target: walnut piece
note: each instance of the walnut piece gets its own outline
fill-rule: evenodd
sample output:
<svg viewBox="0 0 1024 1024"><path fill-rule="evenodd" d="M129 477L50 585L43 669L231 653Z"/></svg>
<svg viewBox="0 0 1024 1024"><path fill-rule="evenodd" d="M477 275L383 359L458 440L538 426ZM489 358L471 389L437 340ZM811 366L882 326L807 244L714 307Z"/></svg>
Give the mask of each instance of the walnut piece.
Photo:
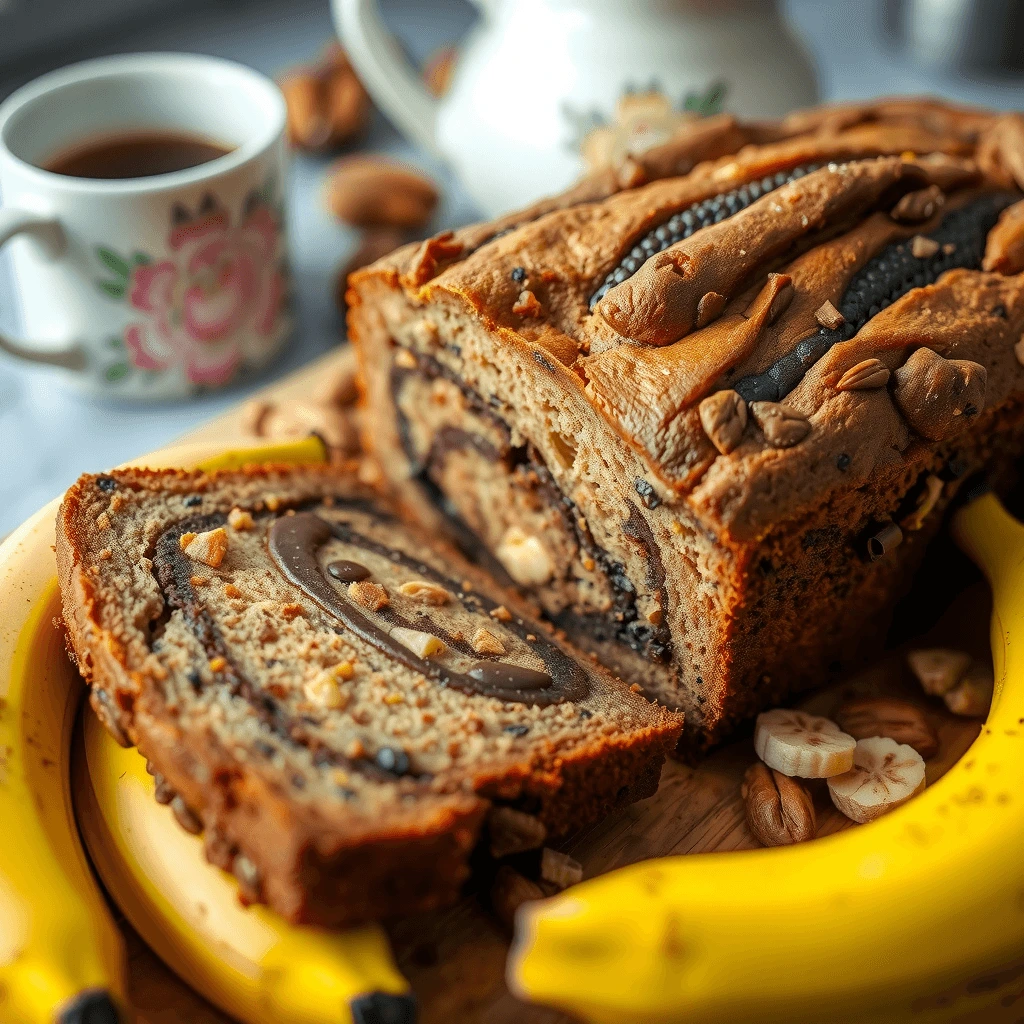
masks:
<svg viewBox="0 0 1024 1024"><path fill-rule="evenodd" d="M747 768L741 788L741 796L744 802L746 821L752 833L764 847L781 846L813 839L816 831L816 821L812 797L802 782L771 769L760 761Z"/></svg>
<svg viewBox="0 0 1024 1024"><path fill-rule="evenodd" d="M984 407L987 379L987 369L974 361L945 359L930 348L920 346L895 373L894 400L913 430L927 439L937 441L948 439L961 431Z"/></svg>
<svg viewBox="0 0 1024 1024"><path fill-rule="evenodd" d="M836 385L836 390L841 391L866 390L884 387L888 382L890 375L889 369L879 359L871 357L863 360L844 372L842 376Z"/></svg>
<svg viewBox="0 0 1024 1024"><path fill-rule="evenodd" d="M938 242L933 239L921 235L917 235L912 239L911 246L911 252L914 257L920 259L928 259L934 256L939 250L940 246Z"/></svg>
<svg viewBox="0 0 1024 1024"><path fill-rule="evenodd" d="M546 847L542 850L541 869L541 878L563 890L580 882L583 876L583 868L579 862L565 854Z"/></svg>
<svg viewBox="0 0 1024 1024"><path fill-rule="evenodd" d="M470 642L473 650L480 654L500 656L506 654L506 648L499 638L484 627L480 627L475 632Z"/></svg>
<svg viewBox="0 0 1024 1024"><path fill-rule="evenodd" d="M953 689L964 675L971 664L971 656L963 651L945 648L930 648L910 651L907 655L907 662L913 673L927 694L941 697Z"/></svg>
<svg viewBox="0 0 1024 1024"><path fill-rule="evenodd" d="M287 133L291 144L306 151L323 152L335 149L353 140L363 132L368 122L371 108L370 99L342 48L336 44L329 48L323 59L316 66L299 68L283 77L279 83L287 108Z"/></svg>
<svg viewBox="0 0 1024 1024"><path fill-rule="evenodd" d="M433 182L417 169L381 155L361 154L339 160L330 172L327 187L327 203L331 212L342 221L356 227L369 228L389 226L413 230L422 228L431 217L438 201L438 191Z"/></svg>
<svg viewBox="0 0 1024 1024"><path fill-rule="evenodd" d="M734 390L728 389L716 392L702 400L699 406L699 414L702 425L708 437L721 454L728 454L739 445L748 420L747 405L743 398Z"/></svg>
<svg viewBox="0 0 1024 1024"><path fill-rule="evenodd" d="M251 513L234 506L229 513L227 518L229 526L234 530L240 532L253 529L255 524Z"/></svg>
<svg viewBox="0 0 1024 1024"><path fill-rule="evenodd" d="M389 632L390 636L421 658L428 658L434 655L445 653L448 649L446 644L440 638L427 632L403 627L393 627Z"/></svg>
<svg viewBox="0 0 1024 1024"><path fill-rule="evenodd" d="M831 301L827 300L815 311L815 319L821 326L830 329L835 329L841 326L845 323L845 318L842 314Z"/></svg>
<svg viewBox="0 0 1024 1024"><path fill-rule="evenodd" d="M795 410L781 403L763 401L751 403L750 411L771 447L786 448L796 445L810 433L811 425L807 418Z"/></svg>
<svg viewBox="0 0 1024 1024"><path fill-rule="evenodd" d="M932 184L926 188L908 193L901 198L892 210L890 216L896 221L906 223L917 223L928 219L945 204L945 196L938 185Z"/></svg>
<svg viewBox="0 0 1024 1024"><path fill-rule="evenodd" d="M212 530L196 534L186 533L182 535L179 542L182 549L189 558L215 568L221 565L228 549L228 535L222 526Z"/></svg>
<svg viewBox="0 0 1024 1024"><path fill-rule="evenodd" d="M497 859L541 847L546 839L547 833L546 827L538 818L525 812L510 807L494 806L488 814L488 828L491 855Z"/></svg>
<svg viewBox="0 0 1024 1024"><path fill-rule="evenodd" d="M389 598L386 590L382 585L368 581L359 581L348 584L348 594L352 600L371 611L377 611L389 604Z"/></svg>
<svg viewBox="0 0 1024 1024"><path fill-rule="evenodd" d="M858 740L873 736L882 736L913 747L926 760L935 755L939 747L938 736L920 708L910 702L888 697L858 697L844 702L832 717L844 731Z"/></svg>
<svg viewBox="0 0 1024 1024"><path fill-rule="evenodd" d="M542 313L542 308L541 304L534 293L528 289L524 289L520 293L515 303L512 308L512 312L517 315L525 317L539 317Z"/></svg>
<svg viewBox="0 0 1024 1024"><path fill-rule="evenodd" d="M526 902L543 899L545 894L537 884L529 880L508 865L502 865L495 875L490 894L492 907L498 919L510 929L513 925L517 910Z"/></svg>
<svg viewBox="0 0 1024 1024"><path fill-rule="evenodd" d="M450 600L450 593L443 587L435 583L424 580L414 580L401 584L398 589L402 595L420 603L435 606L442 606Z"/></svg>

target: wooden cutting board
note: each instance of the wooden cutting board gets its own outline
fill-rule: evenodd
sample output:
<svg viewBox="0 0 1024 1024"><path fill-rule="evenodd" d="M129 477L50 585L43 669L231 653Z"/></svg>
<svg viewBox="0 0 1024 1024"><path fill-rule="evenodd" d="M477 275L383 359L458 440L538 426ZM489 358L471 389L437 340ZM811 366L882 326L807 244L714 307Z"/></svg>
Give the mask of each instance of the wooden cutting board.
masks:
<svg viewBox="0 0 1024 1024"><path fill-rule="evenodd" d="M756 758L748 735L716 751L696 768L669 761L656 795L575 836L559 847L583 863L585 879L651 857L744 849L757 846L745 823L739 789L744 771ZM421 1024L562 1024L570 1019L561 1013L520 1003L505 990L503 976L510 935L487 908L486 893L469 892L457 905L445 911L420 915L394 924L390 930L399 967L409 979L421 1005ZM869 669L843 683L811 695L801 706L826 715L847 695L881 692L906 697L923 706L940 736L940 752L928 763L927 780L930 785L961 756L979 732L980 722L951 716L940 702L928 700L908 675L902 651L897 649ZM959 572L940 572L919 582L908 602L927 601L931 608L948 607L936 625L914 643L961 647L987 659L989 601L986 587L960 565ZM230 1020L182 983L146 946L126 923L122 922L128 940L131 998L147 1024L224 1024ZM257 397L272 401L308 396L312 386L337 356L331 354L265 390ZM252 442L241 409L236 409L190 435L186 440L216 439L227 447ZM819 837L854 825L832 807L824 783L814 784ZM955 559L955 553L941 548L937 558Z"/></svg>

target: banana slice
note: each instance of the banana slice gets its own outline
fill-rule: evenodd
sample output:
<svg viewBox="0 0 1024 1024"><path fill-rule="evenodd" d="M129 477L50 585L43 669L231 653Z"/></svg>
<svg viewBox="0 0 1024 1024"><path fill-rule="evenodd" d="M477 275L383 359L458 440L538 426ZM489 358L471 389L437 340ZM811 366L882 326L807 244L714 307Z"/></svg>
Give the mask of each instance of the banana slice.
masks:
<svg viewBox="0 0 1024 1024"><path fill-rule="evenodd" d="M920 754L912 747L889 738L875 736L858 741L854 755L854 767L848 772L828 779L829 792L834 805L846 816L859 823L869 822L906 802L925 788L925 764Z"/></svg>
<svg viewBox="0 0 1024 1024"><path fill-rule="evenodd" d="M833 721L795 710L775 709L758 715L754 739L756 753L769 766L785 775L807 778L826 778L848 772L853 766L856 740L841 730Z"/></svg>

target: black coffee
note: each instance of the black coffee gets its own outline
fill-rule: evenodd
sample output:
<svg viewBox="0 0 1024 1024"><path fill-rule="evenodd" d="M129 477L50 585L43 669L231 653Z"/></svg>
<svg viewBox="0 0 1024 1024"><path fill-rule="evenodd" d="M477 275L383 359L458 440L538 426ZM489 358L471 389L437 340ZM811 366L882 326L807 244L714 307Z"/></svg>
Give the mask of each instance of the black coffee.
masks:
<svg viewBox="0 0 1024 1024"><path fill-rule="evenodd" d="M108 136L76 144L55 157L45 164L45 169L63 175L96 179L120 179L145 177L182 170L203 164L231 152L231 148L201 137L178 133L157 133L153 132Z"/></svg>

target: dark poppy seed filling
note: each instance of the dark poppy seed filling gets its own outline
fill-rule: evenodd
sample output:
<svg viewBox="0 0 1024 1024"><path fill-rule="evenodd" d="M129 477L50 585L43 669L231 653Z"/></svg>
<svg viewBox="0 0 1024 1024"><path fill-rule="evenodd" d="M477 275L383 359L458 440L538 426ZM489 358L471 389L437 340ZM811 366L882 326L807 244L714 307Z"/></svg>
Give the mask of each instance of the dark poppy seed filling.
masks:
<svg viewBox="0 0 1024 1024"><path fill-rule="evenodd" d="M946 215L937 229L929 237L940 246L933 256L920 258L913 255L911 241L890 244L869 261L852 279L838 305L845 322L837 328L822 327L761 373L743 377L732 387L748 402L782 400L798 385L809 368L835 344L852 338L870 319L915 288L932 284L946 271L956 268L979 269L983 259L987 236L1004 209L1020 198L1015 193L1000 193L983 197Z"/></svg>
<svg viewBox="0 0 1024 1024"><path fill-rule="evenodd" d="M689 237L702 228L716 224L741 211L766 194L819 168L821 164L811 163L776 173L698 202L677 213L643 237L608 275L589 301L591 312L610 289L631 277L652 256Z"/></svg>

